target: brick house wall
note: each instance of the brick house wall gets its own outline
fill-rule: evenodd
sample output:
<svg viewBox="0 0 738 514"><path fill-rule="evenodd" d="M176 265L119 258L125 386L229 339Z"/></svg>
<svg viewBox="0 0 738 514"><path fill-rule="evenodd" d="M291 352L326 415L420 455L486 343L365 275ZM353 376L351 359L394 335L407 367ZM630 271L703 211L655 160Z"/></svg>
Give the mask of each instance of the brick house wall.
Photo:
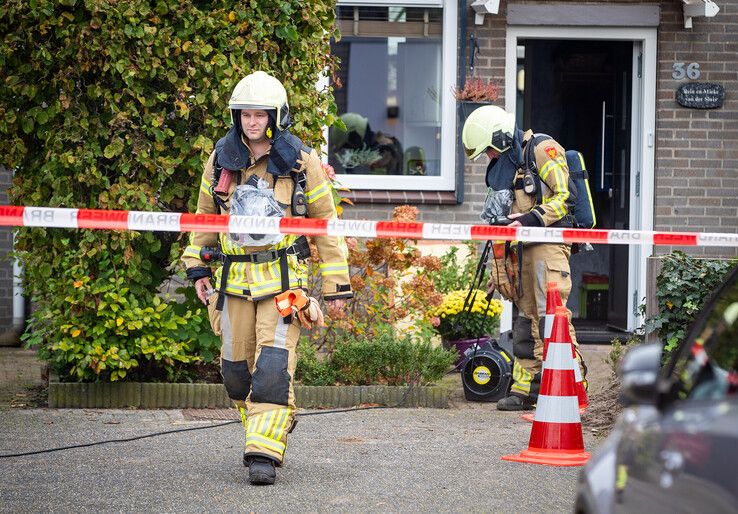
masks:
<svg viewBox="0 0 738 514"><path fill-rule="evenodd" d="M658 33L655 177L654 182L654 230L738 232L738 74L738 0L719 1L721 12L714 18L694 18L692 30L683 27L682 1L678 0L647 1L639 0L619 0L610 4L658 4L662 10ZM395 204L416 203L420 211L420 220L465 223L476 223L485 194L484 175L486 164L473 164L464 162L464 203L460 205L426 205L415 202L405 202L402 192L398 191ZM505 64L506 11L508 2L502 1L499 14L485 16L484 26L474 25L473 12L468 8L468 27L478 38L481 49L477 70L479 75L504 82ZM722 109L704 110L683 108L676 103L675 92L683 82L672 79L672 65L676 62L697 62L701 64L699 82L717 82L725 88L726 97ZM345 218L388 219L393 208L392 204L361 203L345 210ZM684 249L695 255L732 256L737 254L736 249L707 247ZM668 253L669 247L656 247L655 253ZM504 90L496 104L504 105ZM557 2L575 4L580 2L556 0ZM517 3L555 3L538 1Z"/></svg>
<svg viewBox="0 0 738 514"><path fill-rule="evenodd" d="M11 330L12 326L13 318L12 306L13 302L13 263L6 257L12 248L12 229L8 227L0 227L0 335L7 333ZM0 165L0 205L7 205L9 201L7 194L7 189L11 186L12 173Z"/></svg>
<svg viewBox="0 0 738 514"><path fill-rule="evenodd" d="M681 2L671 1L661 2L661 24L658 37L657 128L654 229L720 232L738 232L738 95L738 71L738 0L718 1L721 11L715 18L694 18L693 29L684 29ZM673 62L700 63L701 82L716 82L725 88L725 101L722 109L710 110L686 109L675 102L674 92L682 82L672 79ZM708 247L688 250L694 255L735 256L737 250L717 247ZM666 253L668 248L658 248L656 253Z"/></svg>

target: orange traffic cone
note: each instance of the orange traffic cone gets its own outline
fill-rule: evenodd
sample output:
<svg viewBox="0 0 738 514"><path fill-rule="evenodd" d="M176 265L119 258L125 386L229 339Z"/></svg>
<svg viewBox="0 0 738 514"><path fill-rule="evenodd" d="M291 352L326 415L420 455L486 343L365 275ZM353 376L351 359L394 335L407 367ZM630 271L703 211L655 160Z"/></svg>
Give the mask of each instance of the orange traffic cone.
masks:
<svg viewBox="0 0 738 514"><path fill-rule="evenodd" d="M564 305L558 290L558 286L556 282L547 282L546 310L544 328L544 336L543 359L545 364L547 346L551 336L553 326L553 322L556 308ZM580 415L583 414L588 405L588 401L580 368L577 361L575 368L575 378ZM520 417L526 421L533 422L534 414L525 414ZM572 351L576 363L576 352L572 342Z"/></svg>
<svg viewBox="0 0 738 514"><path fill-rule="evenodd" d="M551 339L548 344L538 400L529 442L528 449L516 455L503 456L501 460L560 466L579 466L587 462L591 454L584 451L581 423L574 377L574 370L577 365L572 355L572 344L569 332L567 309L563 306L556 309Z"/></svg>

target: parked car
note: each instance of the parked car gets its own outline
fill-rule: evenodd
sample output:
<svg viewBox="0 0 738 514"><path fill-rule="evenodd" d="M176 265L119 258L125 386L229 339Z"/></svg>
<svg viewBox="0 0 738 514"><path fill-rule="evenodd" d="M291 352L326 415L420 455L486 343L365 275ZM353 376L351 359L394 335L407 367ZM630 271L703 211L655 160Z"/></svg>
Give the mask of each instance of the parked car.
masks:
<svg viewBox="0 0 738 514"><path fill-rule="evenodd" d="M581 513L645 512L652 514L663 512L738 513L738 268L735 268L709 298L681 343L662 364L662 345L658 343L640 345L630 350L623 360L620 370L621 401L626 407L610 435L580 473L575 511Z"/></svg>

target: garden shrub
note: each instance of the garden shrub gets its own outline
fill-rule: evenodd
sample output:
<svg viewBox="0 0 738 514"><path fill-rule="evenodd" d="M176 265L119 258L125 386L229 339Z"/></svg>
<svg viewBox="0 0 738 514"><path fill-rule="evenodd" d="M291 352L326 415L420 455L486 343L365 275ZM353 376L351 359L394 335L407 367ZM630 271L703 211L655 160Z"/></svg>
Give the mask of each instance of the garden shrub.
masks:
<svg viewBox="0 0 738 514"><path fill-rule="evenodd" d="M393 385L428 384L438 381L449 369L456 357L455 353L433 346L430 341L431 329L426 325L414 333L398 334L391 325L381 324L376 327L371 336L349 336L344 340L337 343L330 354L319 353L307 337L299 341L297 352L298 356L295 379L305 385L370 385L374 384Z"/></svg>
<svg viewBox="0 0 738 514"><path fill-rule="evenodd" d="M680 251L676 251L664 257L662 267L656 281L656 293L659 313L645 321L645 331L649 333L656 330L664 345L665 354L676 347L686 334L687 330L709 294L719 285L729 270L736 265L736 261L694 258Z"/></svg>
<svg viewBox="0 0 738 514"><path fill-rule="evenodd" d="M295 374L295 380L305 385L322 386L335 385L336 379L336 374L334 369L329 361L320 357L315 346L305 337L301 337L298 343L297 350L297 360Z"/></svg>
<svg viewBox="0 0 738 514"><path fill-rule="evenodd" d="M315 89L319 74L336 66L329 52L329 39L336 34L334 0L283 0L278 3L256 1L132 0L128 2L97 2L89 0L7 0L0 5L0 163L16 173L9 196L15 205L157 211L194 211L204 161L230 124L226 101L238 80L255 69L270 71L285 84L295 122L292 131L316 149L322 141L322 128L337 120L331 88ZM172 271L188 234L25 228L17 230L17 254L24 267L24 286L36 305L26 338L63 378L87 381L175 377L198 358L198 349L206 359L215 353L204 308L190 299L182 308L158 298L157 288Z"/></svg>

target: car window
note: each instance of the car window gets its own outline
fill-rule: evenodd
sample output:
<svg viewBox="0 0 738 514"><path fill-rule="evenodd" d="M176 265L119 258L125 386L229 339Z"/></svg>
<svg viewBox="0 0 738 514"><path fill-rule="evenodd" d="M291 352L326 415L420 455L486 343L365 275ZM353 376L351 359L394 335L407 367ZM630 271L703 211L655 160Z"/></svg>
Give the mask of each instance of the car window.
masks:
<svg viewBox="0 0 738 514"><path fill-rule="evenodd" d="M676 399L703 399L718 400L730 395L738 395L738 279L735 269L729 276L718 294L709 301L704 310L700 313L686 338L675 354L670 379L670 393Z"/></svg>

